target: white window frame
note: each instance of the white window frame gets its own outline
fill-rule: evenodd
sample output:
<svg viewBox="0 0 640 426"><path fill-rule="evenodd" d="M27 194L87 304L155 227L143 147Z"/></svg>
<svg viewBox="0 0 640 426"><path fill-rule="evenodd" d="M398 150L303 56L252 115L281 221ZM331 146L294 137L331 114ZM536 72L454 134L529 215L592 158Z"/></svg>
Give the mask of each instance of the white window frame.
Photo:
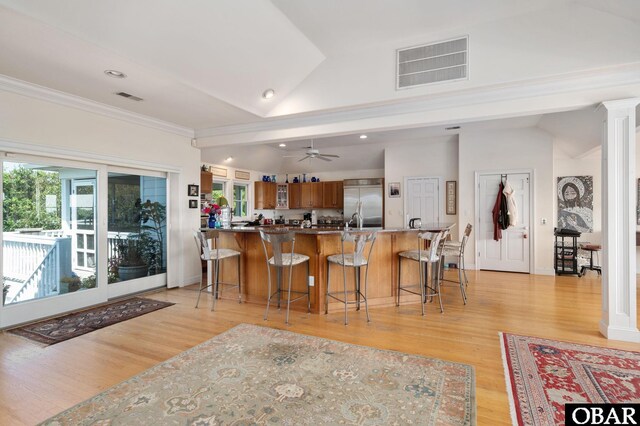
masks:
<svg viewBox="0 0 640 426"><path fill-rule="evenodd" d="M227 198L232 201L229 202L235 209L235 201L234 194L235 196L234 186L245 186L247 193L247 216L238 216L234 214L234 218L241 220L248 220L252 217L252 213L251 192L252 185L248 182L242 181L236 181L234 180L230 186L231 197Z"/></svg>

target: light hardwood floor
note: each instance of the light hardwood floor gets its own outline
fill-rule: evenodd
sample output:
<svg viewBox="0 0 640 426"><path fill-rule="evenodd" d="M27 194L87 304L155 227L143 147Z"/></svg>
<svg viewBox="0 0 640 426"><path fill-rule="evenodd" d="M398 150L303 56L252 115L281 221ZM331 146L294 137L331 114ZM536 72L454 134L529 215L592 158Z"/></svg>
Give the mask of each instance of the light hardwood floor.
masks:
<svg viewBox="0 0 640 426"><path fill-rule="evenodd" d="M552 277L490 272L469 272L469 305L463 306L458 289L452 283L447 286L444 299L445 313L440 314L435 303L429 304L426 317L421 317L419 305L371 309L372 323L366 324L364 312L350 312L350 324L345 328L341 312L315 316L292 310L290 327L284 325L284 311L272 310L268 321L262 321L263 307L223 299L212 314L209 309L210 296L203 297L200 308L193 309L197 294L193 287L156 292L147 297L174 302L174 306L105 328L68 341L44 348L24 339L5 333L0 334L0 425L37 423L240 323L251 323L363 345L440 358L474 365L476 374L477 420L480 425L510 424L510 418L498 334L502 331L623 349L640 350L637 345L603 339L598 332L600 313L600 280L594 272L584 277Z"/></svg>

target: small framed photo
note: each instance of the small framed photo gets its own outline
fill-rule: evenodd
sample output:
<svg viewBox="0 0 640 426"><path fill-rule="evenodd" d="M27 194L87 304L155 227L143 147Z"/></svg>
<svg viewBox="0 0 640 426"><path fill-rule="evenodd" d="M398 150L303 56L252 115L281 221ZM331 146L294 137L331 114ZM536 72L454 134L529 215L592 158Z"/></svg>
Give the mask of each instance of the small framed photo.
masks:
<svg viewBox="0 0 640 426"><path fill-rule="evenodd" d="M190 199L189 202L189 207L190 209L194 209L198 208L198 200L196 199Z"/></svg>
<svg viewBox="0 0 640 426"><path fill-rule="evenodd" d="M457 215L456 205L457 207L457 181L446 181L446 215Z"/></svg>
<svg viewBox="0 0 640 426"><path fill-rule="evenodd" d="M388 186L389 193L389 198L399 198L401 197L400 190L400 183L398 182L390 182Z"/></svg>
<svg viewBox="0 0 640 426"><path fill-rule="evenodd" d="M191 197L197 197L199 194L199 185L193 184L189 184L188 187L188 196Z"/></svg>

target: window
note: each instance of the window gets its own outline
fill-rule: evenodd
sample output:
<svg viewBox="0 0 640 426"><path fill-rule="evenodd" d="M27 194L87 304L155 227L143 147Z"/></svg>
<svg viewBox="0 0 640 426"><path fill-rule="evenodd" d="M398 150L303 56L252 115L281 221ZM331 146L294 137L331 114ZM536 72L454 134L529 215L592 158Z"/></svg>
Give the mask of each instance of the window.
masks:
<svg viewBox="0 0 640 426"><path fill-rule="evenodd" d="M225 190L226 182L220 181L214 181L213 183L212 196L212 201L215 202L220 197L226 197L225 192Z"/></svg>
<svg viewBox="0 0 640 426"><path fill-rule="evenodd" d="M247 218L249 216L248 205L248 185L244 184L234 183L233 190L233 212L234 216L239 217Z"/></svg>

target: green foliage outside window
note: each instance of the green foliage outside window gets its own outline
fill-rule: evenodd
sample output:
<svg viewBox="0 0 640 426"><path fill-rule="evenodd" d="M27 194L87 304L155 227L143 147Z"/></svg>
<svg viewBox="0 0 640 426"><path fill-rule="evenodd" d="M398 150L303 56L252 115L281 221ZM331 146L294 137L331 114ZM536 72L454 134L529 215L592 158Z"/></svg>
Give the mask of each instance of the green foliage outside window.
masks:
<svg viewBox="0 0 640 426"><path fill-rule="evenodd" d="M3 173L3 231L14 231L21 228L42 228L46 230L61 229L61 183L58 173L30 169L20 166ZM47 197L50 203L47 204Z"/></svg>

